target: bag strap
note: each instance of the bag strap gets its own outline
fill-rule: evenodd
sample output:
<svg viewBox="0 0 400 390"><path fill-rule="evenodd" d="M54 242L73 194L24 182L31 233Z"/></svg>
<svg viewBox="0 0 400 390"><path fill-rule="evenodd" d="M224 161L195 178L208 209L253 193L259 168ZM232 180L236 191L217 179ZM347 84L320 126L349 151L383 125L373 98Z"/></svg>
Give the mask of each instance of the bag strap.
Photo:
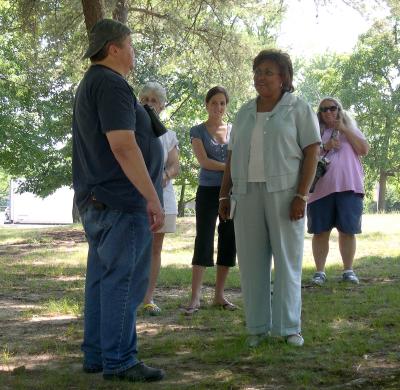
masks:
<svg viewBox="0 0 400 390"><path fill-rule="evenodd" d="M337 134L337 130L336 129L332 129L332 132L329 140L333 139L336 135ZM324 155L323 154L322 158L325 158L327 155L331 150L327 150L329 151L326 151Z"/></svg>

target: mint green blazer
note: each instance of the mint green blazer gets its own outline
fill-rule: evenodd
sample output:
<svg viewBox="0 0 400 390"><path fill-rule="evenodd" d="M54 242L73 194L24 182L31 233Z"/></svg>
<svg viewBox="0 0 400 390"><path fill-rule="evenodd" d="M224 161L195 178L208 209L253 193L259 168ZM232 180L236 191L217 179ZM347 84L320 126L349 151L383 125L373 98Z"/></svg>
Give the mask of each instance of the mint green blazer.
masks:
<svg viewBox="0 0 400 390"><path fill-rule="evenodd" d="M280 191L297 186L303 157L303 149L312 144L321 142L319 125L317 117L308 103L291 93L286 92L278 103L266 118L263 128L264 138L264 164L267 192L273 192ZM245 194L247 190L248 165L252 135L256 122L256 99L252 99L239 109L232 127L231 136L228 148L232 152L231 159L231 174L234 194Z"/></svg>

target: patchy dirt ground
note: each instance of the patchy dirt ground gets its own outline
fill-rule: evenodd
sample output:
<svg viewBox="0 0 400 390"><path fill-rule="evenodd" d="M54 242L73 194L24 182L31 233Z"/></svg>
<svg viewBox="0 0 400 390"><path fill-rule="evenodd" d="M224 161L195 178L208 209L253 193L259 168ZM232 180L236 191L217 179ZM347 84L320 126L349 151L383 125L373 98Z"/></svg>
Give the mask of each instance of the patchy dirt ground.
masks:
<svg viewBox="0 0 400 390"><path fill-rule="evenodd" d="M74 343L69 342L69 357L76 361L69 366L74 371L81 373L81 355L79 349L81 330L83 326L82 319L71 315L20 317L27 310L38 309L44 296L32 293L19 297L12 297L0 296L0 346L3 346L0 372L12 372L16 374L37 369L53 367L59 367L63 362L59 360L57 351L52 352L53 348L62 348L62 344L58 346L49 345L49 351L43 354L43 344L52 339L60 341L60 335L67 335L72 332L76 332L79 336ZM393 345L392 348L366 355L355 369L357 373L357 378L337 386L320 387L331 389L397 389L400 382L400 345ZM137 331L141 340L145 340L147 336L153 336L162 332L166 333L188 331L193 327L189 319L185 324L180 321L182 314L177 307L175 310L166 310L162 316L154 317L145 316L139 311ZM182 386L189 386L199 371L198 363L192 363L186 359L184 364L175 362L185 373L180 382ZM180 298L183 290L177 289L158 289L156 299L160 306L167 305L170 299ZM247 366L242 364L230 368L239 373L261 377L264 375L264 368L251 365ZM203 310L215 310L210 304L213 290L207 286L204 290L205 302L203 302ZM276 385L245 387L237 387L243 389L284 389L289 388L277 381ZM237 303L240 299L240 292L236 290L229 290L228 297ZM202 329L197 327L195 332L203 332L205 338L213 329ZM10 354L7 358L7 351L19 351ZM173 361L169 361L169 367L174 366ZM38 353L33 352L36 345L38 349ZM207 372L207 367L202 367L202 371ZM171 336L165 335L166 340ZM162 359L158 359L162 365ZM204 380L204 374L201 379Z"/></svg>
<svg viewBox="0 0 400 390"><path fill-rule="evenodd" d="M24 375L29 372L33 374L39 371L63 368L67 365L71 375L82 375L82 371L80 347L83 325L82 318L67 315L49 316L35 316L28 318L20 317L26 310L39 309L40 303L47 297L26 293L22 298L0 296L0 346L6 347L0 360L0 383L2 372L14 375ZM171 301L179 301L184 293L186 298L188 292L180 289L172 289L158 288L155 298L161 307L166 308L161 316L151 317L139 311L137 325L137 329L139 337L140 350L145 350L153 348L152 337L158 337L157 343L162 345L164 340L166 345L171 345L171 337L187 338L194 334L201 335L206 339L212 335L214 331L213 325L205 326L193 325L190 318L185 318L179 307L171 308ZM227 370L227 376L232 368L228 362L216 366L204 364L199 367L199 363L189 358L191 350L181 351L172 358L168 358L167 367L171 377L162 383L167 388L191 388L194 382L208 380L211 384L215 379L215 372L222 376L224 366ZM211 305L213 289L205 286L202 311L218 313L218 309ZM238 290L228 290L227 295L232 301L236 302L240 299ZM166 363L161 355L156 358L157 354L151 358L153 364L165 367ZM102 377L97 375L93 383L96 389L96 383L102 385ZM63 346L61 341L65 338L67 345ZM14 351L8 356L7 351ZM268 387L251 387L257 389ZM66 355L68 362L64 363ZM245 389L250 387L237 387Z"/></svg>
<svg viewBox="0 0 400 390"><path fill-rule="evenodd" d="M81 374L81 358L80 347L83 326L82 318L71 315L58 315L50 316L35 314L45 302L52 298L62 298L65 292L64 287L36 290L30 287L32 281L37 283L44 279L47 283L53 281L62 286L77 283L80 287L74 287L76 294L82 294L83 276L78 275L66 276L37 275L37 280L27 278L21 273L11 289L0 285L0 381L8 374L18 375L28 372L32 377L52 368L70 369L70 376ZM206 286L203 293L204 299L201 310L207 314L210 321L202 325L182 315L178 305L186 303L189 292L189 285L185 289L173 288L157 288L155 299L164 310L163 315L156 317L148 317L139 311L137 327L141 352L154 349L152 338L157 338L158 344L173 348L173 338L189 338L194 335L202 337L206 340L213 337L214 327L212 320L223 314L211 305L213 292L212 287ZM165 388L192 388L195 381L202 381L207 384L202 388L213 388L212 383L225 375L236 373L248 383L252 383L252 378L263 378L266 368L264 364L254 364L250 356L248 361L228 361L199 364L199 359L193 359L190 348L180 351L166 362L161 351L158 357L152 357L152 361L163 366L167 364L169 372L175 372L164 384ZM366 354L358 362L357 367L347 367L353 374L348 380L344 378L342 383L336 386L322 385L317 388L338 389L400 389L400 344L393 343L377 352ZM36 240L20 241L14 244L0 245L0 256L7 256L17 263L33 252L47 248L57 248L61 251L68 252L85 242L84 233L79 230L44 231ZM278 374L275 378L268 378L272 385L256 385L248 386L243 383L238 383L231 389L292 389ZM363 277L363 285L398 285L400 280L398 275L394 274L389 277ZM304 294L319 295L333 294L331 289L320 290L305 282L303 288ZM234 302L241 304L240 289L227 290L228 298ZM229 332L223 336L227 340L242 337L236 333ZM101 376L95 376L92 388L102 385ZM204 343L204 349L210 344ZM4 388L13 389L12 385Z"/></svg>

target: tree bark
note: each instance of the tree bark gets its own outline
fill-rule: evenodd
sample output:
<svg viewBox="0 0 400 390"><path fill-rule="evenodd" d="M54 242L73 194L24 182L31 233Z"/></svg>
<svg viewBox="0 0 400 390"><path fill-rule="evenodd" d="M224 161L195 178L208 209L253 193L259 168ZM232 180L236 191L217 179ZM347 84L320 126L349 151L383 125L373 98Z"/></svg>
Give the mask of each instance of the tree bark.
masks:
<svg viewBox="0 0 400 390"><path fill-rule="evenodd" d="M85 19L85 23L88 34L91 29L97 21L102 19L105 17L105 13L104 0L82 0L82 6Z"/></svg>
<svg viewBox="0 0 400 390"><path fill-rule="evenodd" d="M180 193L180 198L178 202L178 217L184 217L185 205L184 199L185 193L186 184L187 183L183 182Z"/></svg>
<svg viewBox="0 0 400 390"><path fill-rule="evenodd" d="M127 23L129 6L128 8L127 0L117 0L115 7L112 14L114 20L117 20L122 23L125 24Z"/></svg>
<svg viewBox="0 0 400 390"><path fill-rule="evenodd" d="M378 212L382 212L386 211L386 194L387 176L388 176L386 171L382 170L380 171L379 184L379 188L378 203L377 208Z"/></svg>

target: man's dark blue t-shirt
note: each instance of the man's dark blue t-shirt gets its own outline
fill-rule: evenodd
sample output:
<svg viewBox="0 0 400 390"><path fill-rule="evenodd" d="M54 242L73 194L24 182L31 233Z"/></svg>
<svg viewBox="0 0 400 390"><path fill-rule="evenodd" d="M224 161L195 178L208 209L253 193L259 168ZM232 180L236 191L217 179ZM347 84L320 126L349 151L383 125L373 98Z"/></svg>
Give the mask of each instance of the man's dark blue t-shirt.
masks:
<svg viewBox="0 0 400 390"><path fill-rule="evenodd" d="M111 150L105 133L115 130L130 130L135 131L135 137L154 185L162 202L162 179L163 153L160 141L153 133L149 116L142 106L137 101L130 86L120 74L103 65L92 65L87 71L78 88L75 97L73 117L73 159L72 163L73 177L73 186L75 191L77 205L81 213L85 210L92 194L100 202L113 209L129 212L146 209L146 201L125 175Z"/></svg>

